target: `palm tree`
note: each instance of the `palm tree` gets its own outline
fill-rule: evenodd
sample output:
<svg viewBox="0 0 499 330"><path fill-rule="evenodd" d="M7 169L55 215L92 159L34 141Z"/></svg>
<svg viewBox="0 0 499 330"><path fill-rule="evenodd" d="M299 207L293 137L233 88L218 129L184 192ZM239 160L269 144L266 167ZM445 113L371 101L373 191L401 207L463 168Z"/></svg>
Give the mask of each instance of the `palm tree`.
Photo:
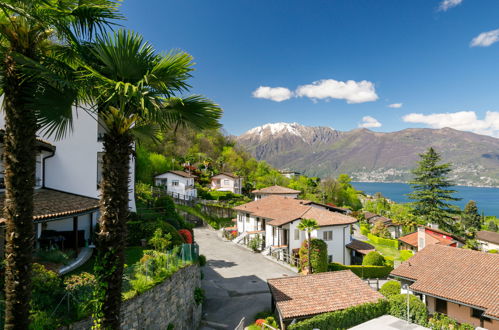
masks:
<svg viewBox="0 0 499 330"><path fill-rule="evenodd" d="M94 320L96 326L106 329L119 329L126 223L128 212L129 163L133 152L134 140L139 142L145 138L154 138L158 130L187 125L200 129L218 127L221 109L210 101L200 96L191 96L184 98L173 97L174 93L187 91L189 86L185 81L190 78L193 64L191 56L182 52L174 52L164 55L157 54L151 45L143 40L141 36L132 32L120 31L100 37L90 46L88 59L83 72L83 77L92 87L99 120L105 132L103 136L104 155L102 173L100 211L100 230L97 241L97 256L94 270L99 284L96 293L96 309Z"/></svg>
<svg viewBox="0 0 499 330"><path fill-rule="evenodd" d="M96 28L101 29L108 25L109 20L120 17L116 14L117 2L109 0L91 0L82 2L71 0L8 0L0 2L0 85L3 96L3 109L5 113L5 133L3 145L4 155L5 204L3 214L7 221L6 228L5 313L5 329L27 328L29 323L29 310L31 291L31 267L34 232L33 217L33 189L35 181L35 143L37 130L45 127L49 133L61 134L71 127L71 106L79 93L71 83L71 67L69 60L72 49L66 45L73 44L81 37L90 37Z"/></svg>
<svg viewBox="0 0 499 330"><path fill-rule="evenodd" d="M307 234L307 245L308 251L307 249L308 269L308 274L312 274L311 252L311 232L319 228L319 226L316 220L314 219L302 219L300 223L298 224L297 228L302 231L305 231Z"/></svg>

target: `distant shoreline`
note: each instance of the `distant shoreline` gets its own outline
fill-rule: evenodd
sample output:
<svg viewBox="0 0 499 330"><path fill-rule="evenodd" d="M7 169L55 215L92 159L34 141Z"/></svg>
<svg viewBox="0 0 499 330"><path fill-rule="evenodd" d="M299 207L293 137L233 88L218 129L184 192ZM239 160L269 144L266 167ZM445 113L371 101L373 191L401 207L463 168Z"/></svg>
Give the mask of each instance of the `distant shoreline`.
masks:
<svg viewBox="0 0 499 330"><path fill-rule="evenodd" d="M360 183L386 183L393 184L391 183L405 184L409 185L409 183L408 182L400 181L358 181L354 180L351 182ZM483 188L499 188L499 186L495 186L479 185L466 185L456 184L452 186L464 187Z"/></svg>

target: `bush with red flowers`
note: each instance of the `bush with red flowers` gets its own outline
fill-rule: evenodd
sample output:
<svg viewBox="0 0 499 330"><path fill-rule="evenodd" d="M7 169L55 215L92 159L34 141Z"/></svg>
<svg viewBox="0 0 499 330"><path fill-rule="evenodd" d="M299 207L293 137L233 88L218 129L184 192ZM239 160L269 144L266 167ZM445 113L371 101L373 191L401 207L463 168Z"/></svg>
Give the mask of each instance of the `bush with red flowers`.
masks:
<svg viewBox="0 0 499 330"><path fill-rule="evenodd" d="M194 243L193 242L193 239L192 234L189 230L185 229L182 229L177 232L183 237L185 243L190 244Z"/></svg>

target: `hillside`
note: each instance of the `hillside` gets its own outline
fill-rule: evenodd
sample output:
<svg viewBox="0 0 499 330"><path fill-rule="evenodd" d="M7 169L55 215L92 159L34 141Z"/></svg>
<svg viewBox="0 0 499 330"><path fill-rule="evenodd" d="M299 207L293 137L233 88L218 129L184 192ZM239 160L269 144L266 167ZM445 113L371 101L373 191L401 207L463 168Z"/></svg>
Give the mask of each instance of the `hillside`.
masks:
<svg viewBox="0 0 499 330"><path fill-rule="evenodd" d="M296 124L278 123L264 125L250 130L237 138L237 143L244 147L260 160L265 160L276 167L293 169L310 176L336 176L341 173L348 173L355 181L400 182L410 180L410 169L415 167L421 153L431 146L441 153L444 162L450 162L455 166L451 177L458 185L499 186L499 139L448 128L436 129L413 128L389 133L374 132L366 129L357 129L346 132L337 131L327 127L309 127Z"/></svg>

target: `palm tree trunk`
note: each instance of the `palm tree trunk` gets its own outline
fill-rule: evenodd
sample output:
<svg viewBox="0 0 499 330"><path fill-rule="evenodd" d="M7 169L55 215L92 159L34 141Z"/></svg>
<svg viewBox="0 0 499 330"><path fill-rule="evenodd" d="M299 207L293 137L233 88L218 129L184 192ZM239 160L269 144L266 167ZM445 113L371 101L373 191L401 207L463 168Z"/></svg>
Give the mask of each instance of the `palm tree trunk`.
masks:
<svg viewBox="0 0 499 330"><path fill-rule="evenodd" d="M34 237L33 208L33 191L35 182L36 152L36 116L24 103L23 86L15 61L9 52L4 59L4 101L3 106L5 113L4 159L5 201L3 214L6 219L6 248L5 258L6 262L5 281L5 329L27 329L29 325L29 317L31 294L31 273L32 253Z"/></svg>
<svg viewBox="0 0 499 330"><path fill-rule="evenodd" d="M311 255L311 233L309 232L307 232L308 240L308 274L312 274L312 270Z"/></svg>
<svg viewBox="0 0 499 330"><path fill-rule="evenodd" d="M122 282L124 263L124 251L126 235L126 222L128 215L128 204L130 161L130 157L132 153L132 137L127 134L123 135L106 133L103 140L105 153L103 157L100 209L101 214L99 223L100 229L97 239L97 256L94 270L97 278L98 286L96 293L97 304L94 319L96 327L102 329L120 329L120 317Z"/></svg>

